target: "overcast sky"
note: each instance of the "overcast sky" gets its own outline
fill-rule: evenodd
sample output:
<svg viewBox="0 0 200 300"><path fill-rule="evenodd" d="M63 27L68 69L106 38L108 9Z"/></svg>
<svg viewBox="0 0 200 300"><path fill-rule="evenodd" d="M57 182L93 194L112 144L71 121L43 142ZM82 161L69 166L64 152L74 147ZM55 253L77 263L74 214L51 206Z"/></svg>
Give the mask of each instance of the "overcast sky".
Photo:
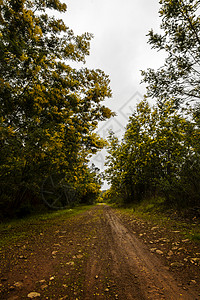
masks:
<svg viewBox="0 0 200 300"><path fill-rule="evenodd" d="M75 34L80 34L86 32L94 33L94 38L91 43L90 57L88 57L86 66L90 68L98 68L103 70L110 78L113 97L105 102L109 107L117 113L117 117L99 126L99 133L105 137L107 129L112 128L116 135L121 136L127 123L128 118L136 103L140 100L145 92L145 86L140 84L141 79L140 70L145 70L149 67L156 68L161 66L164 58L163 54L159 53L152 49L147 43L148 39L147 34L152 27L156 32L159 31L161 20L158 13L159 7L159 0L107 0L65 0L68 7L67 13L62 16L66 25L73 29ZM92 160L98 167L103 168L104 158L104 151Z"/></svg>

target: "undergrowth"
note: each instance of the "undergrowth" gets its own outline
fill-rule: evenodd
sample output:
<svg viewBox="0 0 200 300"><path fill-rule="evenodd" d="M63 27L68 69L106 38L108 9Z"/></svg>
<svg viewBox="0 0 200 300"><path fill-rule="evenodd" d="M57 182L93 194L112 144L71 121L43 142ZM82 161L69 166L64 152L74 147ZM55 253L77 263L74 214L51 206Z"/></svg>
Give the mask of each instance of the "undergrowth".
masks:
<svg viewBox="0 0 200 300"><path fill-rule="evenodd" d="M22 219L17 219L0 224L0 246L6 243L15 242L21 239L25 239L31 237L36 232L42 231L51 226L56 221L62 222L68 218L72 217L84 212L92 207L92 205L83 205L68 209L48 212L41 214L39 214L28 216Z"/></svg>
<svg viewBox="0 0 200 300"><path fill-rule="evenodd" d="M190 214L190 209L185 208L180 209L173 207L167 206L165 200L160 197L156 197L158 198L148 199L143 201L139 203L134 203L124 206L118 207L120 211L125 213L132 214L137 218L146 220L150 222L155 223L159 225L168 227L169 229L174 228L178 229L185 237L197 242L200 242L200 225L198 217Z"/></svg>

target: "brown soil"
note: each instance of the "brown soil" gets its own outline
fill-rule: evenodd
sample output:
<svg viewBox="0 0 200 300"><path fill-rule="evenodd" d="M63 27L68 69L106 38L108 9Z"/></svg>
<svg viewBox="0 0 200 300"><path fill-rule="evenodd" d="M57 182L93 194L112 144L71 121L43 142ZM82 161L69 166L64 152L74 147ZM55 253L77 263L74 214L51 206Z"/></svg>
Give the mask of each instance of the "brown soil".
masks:
<svg viewBox="0 0 200 300"><path fill-rule="evenodd" d="M198 257L200 257L200 250L198 245L188 240L184 240L182 236L175 230L170 232L164 228L156 226L149 222L137 219L132 215L123 214L105 205L99 205L75 217L67 218L58 218L41 228L41 224L30 224L29 237L19 239L3 247L0 252L0 299L16 300L21 299L29 299L28 294L35 291L41 295L35 299L68 299L72 300L87 299L172 299L185 299L189 300L200 299L200 274ZM191 258L197 258L194 262Z"/></svg>

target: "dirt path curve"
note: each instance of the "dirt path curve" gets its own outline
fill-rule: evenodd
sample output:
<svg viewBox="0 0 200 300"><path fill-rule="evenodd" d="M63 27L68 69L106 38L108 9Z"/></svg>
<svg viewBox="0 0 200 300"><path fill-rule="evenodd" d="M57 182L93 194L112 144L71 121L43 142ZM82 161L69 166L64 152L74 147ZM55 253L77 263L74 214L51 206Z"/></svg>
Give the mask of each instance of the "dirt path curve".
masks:
<svg viewBox="0 0 200 300"><path fill-rule="evenodd" d="M42 224L43 231L41 232L41 224L31 224L28 240L20 240L0 251L0 299L12 300L31 299L27 296L32 292L36 292L36 299L69 300L115 299L124 300L139 299L193 300L200 299L197 289L189 286L184 290L182 285L167 268L156 254L151 252L146 244L134 234L113 209L105 205L99 205L75 217L57 219Z"/></svg>
<svg viewBox="0 0 200 300"><path fill-rule="evenodd" d="M90 262L88 265L88 271L89 275L88 280L91 284L88 286L86 299L90 300L92 296L90 292L94 290L94 285L96 285L95 274L100 271L100 274L104 272L105 263L101 264L103 259L109 261L109 266L110 276L114 281L117 287L118 293L115 297L121 299L188 299L198 299L198 295L192 291L186 291L179 287L179 283L176 282L170 273L157 257L149 251L145 245L132 233L122 224L120 220L109 207L105 206L101 218L101 226L102 226L104 243L103 248L103 257L91 269L92 262L90 257Z"/></svg>

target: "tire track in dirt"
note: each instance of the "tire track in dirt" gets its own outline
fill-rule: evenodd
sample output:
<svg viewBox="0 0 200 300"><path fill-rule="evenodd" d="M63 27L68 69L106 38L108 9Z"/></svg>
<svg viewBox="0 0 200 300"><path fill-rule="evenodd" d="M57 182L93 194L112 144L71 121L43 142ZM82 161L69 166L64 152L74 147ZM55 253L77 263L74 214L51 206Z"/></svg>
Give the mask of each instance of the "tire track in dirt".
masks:
<svg viewBox="0 0 200 300"><path fill-rule="evenodd" d="M93 252L88 262L86 281L89 282L85 299L155 299L166 299L179 300L177 299L192 300L199 299L198 295L191 290L186 291L180 287L171 274L156 256L150 252L144 244L122 224L120 220L110 207L104 205L102 215L100 216L99 233L97 244L100 253L97 260ZM95 286L100 290L103 289L95 278L95 274L99 274L102 278L105 271L106 265L109 266L109 275L113 280L115 288L115 298L104 296L95 297L89 292L94 290Z"/></svg>
<svg viewBox="0 0 200 300"><path fill-rule="evenodd" d="M98 231L98 237L96 240L95 248L91 251L86 270L86 278L84 299L88 300L93 299L145 299L144 295L137 277L137 269L133 265L131 266L127 265L127 257L125 253L121 253L121 246L120 248L111 227L108 222L108 217L105 212L105 208L99 207L99 218L95 224L97 233ZM95 277L98 276L98 279Z"/></svg>

